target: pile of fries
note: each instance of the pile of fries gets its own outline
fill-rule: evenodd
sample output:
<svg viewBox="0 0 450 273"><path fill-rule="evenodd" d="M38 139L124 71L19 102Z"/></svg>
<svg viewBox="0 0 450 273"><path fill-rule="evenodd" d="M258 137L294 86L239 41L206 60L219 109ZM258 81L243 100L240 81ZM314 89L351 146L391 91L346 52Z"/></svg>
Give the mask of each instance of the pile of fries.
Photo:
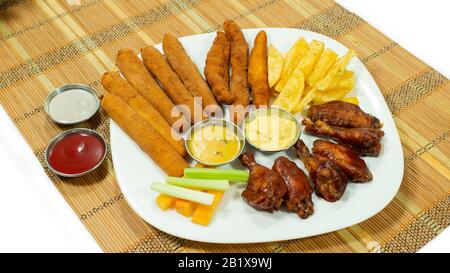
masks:
<svg viewBox="0 0 450 273"><path fill-rule="evenodd" d="M354 51L350 49L344 56L339 57L337 53L330 49L325 48L324 43L316 40L309 43L303 38L299 38L287 53L283 56L276 48L271 45L268 50L268 72L269 84L272 89L272 95L277 96L272 105L280 107L294 114L301 111L309 104L320 104L335 100L342 100L357 104L359 103L357 97L346 97L353 89L355 85L355 73L346 69L349 62L356 55Z"/></svg>

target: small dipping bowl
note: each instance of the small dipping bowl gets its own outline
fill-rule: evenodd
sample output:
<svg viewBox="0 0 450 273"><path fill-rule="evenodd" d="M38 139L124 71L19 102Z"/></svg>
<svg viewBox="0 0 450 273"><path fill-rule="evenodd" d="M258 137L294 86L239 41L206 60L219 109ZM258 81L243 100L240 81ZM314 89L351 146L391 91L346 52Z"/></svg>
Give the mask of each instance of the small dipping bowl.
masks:
<svg viewBox="0 0 450 273"><path fill-rule="evenodd" d="M69 125L79 123L90 119L98 110L100 106L100 102L94 90L89 86L81 84L68 84L70 85L65 85L56 89L47 95L44 105L45 111L54 122L65 125Z"/></svg>
<svg viewBox="0 0 450 273"><path fill-rule="evenodd" d="M198 162L210 166L217 166L229 163L236 159L243 151L245 144L245 138L241 129L235 124L223 119L212 118L201 121L190 128L187 133L185 143L186 150L191 157ZM223 156L224 160L205 160L206 157L215 158L219 158ZM222 133L227 135L223 139L221 135L210 136L212 134L220 134ZM219 126L219 128L215 128L215 126Z"/></svg>
<svg viewBox="0 0 450 273"><path fill-rule="evenodd" d="M275 107L265 107L263 108L259 108L249 113L245 119L243 124L243 128L246 139L251 145L259 150L269 152L275 152L289 149L300 138L301 128L295 117L287 111L283 109ZM278 125L273 125L272 122L278 122Z"/></svg>
<svg viewBox="0 0 450 273"><path fill-rule="evenodd" d="M75 129L67 130L56 136L49 144L45 152L45 163L51 171L60 176L67 177L77 177L82 176L98 168L106 157L107 151L107 147L106 142L102 136L93 130L82 128L77 128Z"/></svg>

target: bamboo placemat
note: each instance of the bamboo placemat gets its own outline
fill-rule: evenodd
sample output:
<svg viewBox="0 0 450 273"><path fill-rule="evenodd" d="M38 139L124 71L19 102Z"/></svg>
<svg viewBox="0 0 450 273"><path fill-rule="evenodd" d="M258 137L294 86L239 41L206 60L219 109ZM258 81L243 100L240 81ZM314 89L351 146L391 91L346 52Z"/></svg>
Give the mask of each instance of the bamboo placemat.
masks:
<svg viewBox="0 0 450 273"><path fill-rule="evenodd" d="M450 81L405 50L359 17L330 0L192 1L175 0L169 1L81 0L22 0L11 0L0 3L0 102L33 150L49 177L103 249L108 252L363 252L373 251L394 252L415 252L450 224ZM98 80L105 71L115 69L114 60L117 50L126 47L138 48L160 42L164 33L169 32L179 36L215 31L226 18L233 18L242 28L261 27L290 27L312 30L329 36L356 50L378 83L393 114L402 142L405 159L405 175L400 191L392 202L379 214L357 225L335 232L311 238L271 243L235 245L198 243L173 237L155 229L139 218L127 204L116 183L110 154L102 168L86 177L74 179L63 179L52 174L45 166L42 153L50 139L63 130L71 128L55 125L46 115L43 109L43 102L48 92L58 86L72 82L90 84L100 93L104 92ZM103 111L91 120L78 126L92 128L99 131L105 136L109 136L109 120Z"/></svg>

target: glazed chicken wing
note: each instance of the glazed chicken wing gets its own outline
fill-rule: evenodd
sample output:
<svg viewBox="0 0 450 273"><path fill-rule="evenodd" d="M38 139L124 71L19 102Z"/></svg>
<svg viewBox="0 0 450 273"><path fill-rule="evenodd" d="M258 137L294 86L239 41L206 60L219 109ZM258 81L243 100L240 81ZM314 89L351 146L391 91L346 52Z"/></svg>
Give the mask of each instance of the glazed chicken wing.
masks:
<svg viewBox="0 0 450 273"><path fill-rule="evenodd" d="M304 164L310 175L310 177L314 185L314 189L318 196L320 196L330 202L335 202L341 198L345 190L348 180L344 172L332 161L327 158L320 155L311 154L303 141L299 139L295 146L297 154Z"/></svg>
<svg viewBox="0 0 450 273"><path fill-rule="evenodd" d="M327 103L316 105L312 105L307 112L307 116L314 122L320 119L330 125L349 128L369 128L378 129L382 127L382 125L379 119L361 110L359 106L348 102L340 101L332 101Z"/></svg>
<svg viewBox="0 0 450 273"><path fill-rule="evenodd" d="M355 182L366 182L371 181L373 177L364 160L359 157L358 153L349 148L345 146L333 143L329 141L323 140L315 140L313 146L312 153L326 157L332 161L342 169L346 174L349 178Z"/></svg>
<svg viewBox="0 0 450 273"><path fill-rule="evenodd" d="M310 119L304 119L302 123L305 127L306 132L319 136L329 137L344 145L353 149L361 155L378 156L381 150L381 139L384 135L383 130L368 128L346 128L329 125L320 119L313 123Z"/></svg>
<svg viewBox="0 0 450 273"><path fill-rule="evenodd" d="M311 215L314 211L313 204L311 198L313 191L308 179L304 172L293 162L287 158L282 156L275 160L272 170L273 170L280 174L286 184L287 188L287 193L284 198L285 202L284 203L288 210L296 212L300 218L305 219Z"/></svg>
<svg viewBox="0 0 450 273"><path fill-rule="evenodd" d="M240 158L241 163L249 169L250 173L250 177L246 188L242 193L243 199L251 206L257 209L269 211L278 210L282 204L283 198L286 193L287 189L282 177L275 171L261 165L256 162L252 153L248 152L241 155Z"/></svg>

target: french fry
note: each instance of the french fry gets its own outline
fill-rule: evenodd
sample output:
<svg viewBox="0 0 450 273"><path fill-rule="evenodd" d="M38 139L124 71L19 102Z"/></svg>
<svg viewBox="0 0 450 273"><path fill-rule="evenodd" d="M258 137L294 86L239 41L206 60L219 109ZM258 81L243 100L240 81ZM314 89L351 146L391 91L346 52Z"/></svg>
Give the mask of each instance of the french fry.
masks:
<svg viewBox="0 0 450 273"><path fill-rule="evenodd" d="M271 44L268 49L268 78L269 86L272 88L279 80L281 76L282 70L283 72L284 61L283 57L279 51L274 47Z"/></svg>
<svg viewBox="0 0 450 273"><path fill-rule="evenodd" d="M339 79L342 77L346 70L346 68L351 59L355 56L355 51L350 49L344 56L338 59L335 63L330 69L324 78L317 83L316 88L321 91L328 90L326 89L331 89L337 85L337 81L334 79Z"/></svg>
<svg viewBox="0 0 450 273"><path fill-rule="evenodd" d="M314 88L310 90L301 100L291 111L291 113L295 113L294 114L299 112L315 98L318 92L319 91L315 88Z"/></svg>
<svg viewBox="0 0 450 273"><path fill-rule="evenodd" d="M342 101L343 101L355 104L355 105L359 105L359 101L357 97L355 96L351 97L347 97L342 99Z"/></svg>
<svg viewBox="0 0 450 273"><path fill-rule="evenodd" d="M289 79L297 65L300 61L306 54L309 48L307 41L303 38L298 39L294 45L290 49L286 56L282 74L278 82L274 87L275 91L280 92Z"/></svg>
<svg viewBox="0 0 450 273"><path fill-rule="evenodd" d="M351 90L354 88L355 82L355 73L352 71L350 71L346 70L341 78L336 81L338 82L332 85L335 85L334 89L342 89Z"/></svg>
<svg viewBox="0 0 450 273"><path fill-rule="evenodd" d="M333 65L336 61L338 57L337 53L330 49L325 49L321 55L318 61L311 74L307 77L306 76L306 81L309 86L314 86L322 79L323 79L329 70Z"/></svg>
<svg viewBox="0 0 450 273"><path fill-rule="evenodd" d="M303 73L305 78L309 77L309 76L313 70L317 63L324 49L324 43L316 40L314 40L309 44L309 49L306 54L300 61L291 76L291 77L300 69Z"/></svg>
<svg viewBox="0 0 450 273"><path fill-rule="evenodd" d="M296 69L285 85L282 89L280 93L272 104L278 106L287 111L290 111L300 102L304 88L305 80L304 74L300 69Z"/></svg>
<svg viewBox="0 0 450 273"><path fill-rule="evenodd" d="M329 90L317 92L316 96L313 99L313 103L316 104L320 104L328 102L335 100L340 100L344 98L347 94L351 92L351 89L332 89L330 90Z"/></svg>

